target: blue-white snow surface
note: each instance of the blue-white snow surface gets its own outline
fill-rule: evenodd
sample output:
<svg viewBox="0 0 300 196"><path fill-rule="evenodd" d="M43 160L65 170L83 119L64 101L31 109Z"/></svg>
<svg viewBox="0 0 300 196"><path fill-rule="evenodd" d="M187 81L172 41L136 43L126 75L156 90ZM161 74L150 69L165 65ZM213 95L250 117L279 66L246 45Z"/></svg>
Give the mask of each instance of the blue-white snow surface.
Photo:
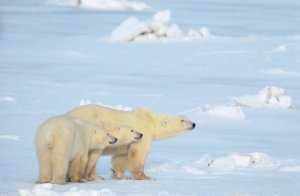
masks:
<svg viewBox="0 0 300 196"><path fill-rule="evenodd" d="M300 30L300 1L292 0L257 0L249 1L227 0L148 0L143 2L151 6L151 10L144 12L123 11L125 12L88 10L70 6L56 6L43 0L0 0L0 195L145 195L299 195L300 191ZM145 107L161 112L176 114L188 111L185 115L197 123L196 129L182 136L154 142L145 169L146 174L155 177L155 181L110 180L110 158L105 156L98 163L98 173L108 180L81 184L53 185L47 184L40 186L35 184L38 174L38 166L33 143L33 137L38 126L49 116L63 113L79 105L80 100L114 106ZM131 16L143 19L151 18L154 13L168 8L172 13L172 21L185 30L207 27L214 38L185 41L121 43L108 41L111 33L122 21ZM208 104L213 107L229 105L231 97L256 94L267 86L276 86L282 88L293 101L293 107L289 109L252 108L254 107L241 108L243 115L236 118L222 109L221 115L205 115L205 108L199 112L196 108L202 107Z"/></svg>

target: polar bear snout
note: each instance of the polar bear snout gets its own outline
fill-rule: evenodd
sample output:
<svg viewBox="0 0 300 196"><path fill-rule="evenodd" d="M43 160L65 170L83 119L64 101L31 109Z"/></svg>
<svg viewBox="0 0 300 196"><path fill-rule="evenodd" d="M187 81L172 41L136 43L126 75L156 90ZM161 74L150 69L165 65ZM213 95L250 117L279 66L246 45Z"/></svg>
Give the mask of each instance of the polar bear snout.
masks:
<svg viewBox="0 0 300 196"><path fill-rule="evenodd" d="M109 145L110 144L115 144L118 140L116 137L112 136L109 134L106 135L110 137Z"/></svg>
<svg viewBox="0 0 300 196"><path fill-rule="evenodd" d="M193 130L196 126L196 123L194 123L192 124Z"/></svg>
<svg viewBox="0 0 300 196"><path fill-rule="evenodd" d="M191 127L188 129L190 130L194 129L196 127L196 123L192 122L191 123Z"/></svg>
<svg viewBox="0 0 300 196"><path fill-rule="evenodd" d="M137 140L140 140L143 136L144 135L140 133L136 133L138 135L134 138Z"/></svg>

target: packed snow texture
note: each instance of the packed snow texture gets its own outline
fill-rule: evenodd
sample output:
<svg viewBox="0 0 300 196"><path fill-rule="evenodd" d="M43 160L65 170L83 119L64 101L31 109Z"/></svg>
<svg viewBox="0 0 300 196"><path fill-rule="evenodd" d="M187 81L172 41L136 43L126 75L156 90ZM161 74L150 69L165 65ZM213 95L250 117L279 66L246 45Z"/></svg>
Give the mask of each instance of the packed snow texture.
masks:
<svg viewBox="0 0 300 196"><path fill-rule="evenodd" d="M231 98L232 102L233 105L238 106L245 107L264 108L285 109L289 109L293 107L293 103L291 97L286 95L284 95L284 90L281 88L274 86L267 86L256 94L257 95L247 95L239 97L233 97Z"/></svg>
<svg viewBox="0 0 300 196"><path fill-rule="evenodd" d="M69 190L62 193L54 192L56 191L52 190L52 185L50 184L44 184L40 185L36 185L34 188L30 189L20 189L18 193L19 193L19 196L61 196L59 195L68 196L110 196L117 195L109 189L93 190L80 190L76 187L74 187Z"/></svg>
<svg viewBox="0 0 300 196"><path fill-rule="evenodd" d="M149 41L162 40L166 41L167 40L181 40L200 39L204 39L212 37L209 31L209 29L204 27L196 30L190 30L186 33L176 24L171 23L171 10L166 10L157 13L153 15L152 20L146 21L141 21L135 17L131 17L122 22L119 26L115 28L111 34L111 40L114 41L132 42L137 41Z"/></svg>
<svg viewBox="0 0 300 196"><path fill-rule="evenodd" d="M48 0L48 4L56 5L73 6L77 6L81 8L94 10L121 11L126 10L141 11L148 10L150 7L146 4L142 2L129 1L125 0Z"/></svg>

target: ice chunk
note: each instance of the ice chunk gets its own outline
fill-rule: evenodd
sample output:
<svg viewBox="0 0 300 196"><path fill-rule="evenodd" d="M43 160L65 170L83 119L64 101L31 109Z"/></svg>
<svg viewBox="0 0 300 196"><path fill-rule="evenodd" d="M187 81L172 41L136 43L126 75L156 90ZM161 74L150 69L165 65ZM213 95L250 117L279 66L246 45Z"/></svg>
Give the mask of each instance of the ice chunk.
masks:
<svg viewBox="0 0 300 196"><path fill-rule="evenodd" d="M238 106L250 107L261 108L265 107L268 108L285 109L292 108L293 105L291 97L284 95L284 90L281 88L273 86L268 86L263 89L256 95L248 95L239 97L235 97L231 98L233 105Z"/></svg>
<svg viewBox="0 0 300 196"><path fill-rule="evenodd" d="M188 37L191 38L207 38L211 37L211 35L209 29L205 27L202 28L198 30L189 30L187 34Z"/></svg>
<svg viewBox="0 0 300 196"><path fill-rule="evenodd" d="M133 17L130 17L121 24L112 32L111 36L111 40L114 41L134 41L136 37L140 36L138 35L146 34L150 32L150 28L149 27L146 23L142 22L140 22L137 18Z"/></svg>
<svg viewBox="0 0 300 196"><path fill-rule="evenodd" d="M170 10L164 10L166 11L162 11L157 13L153 15L153 21L158 22L165 24L168 24L170 22L171 18L171 14Z"/></svg>
<svg viewBox="0 0 300 196"><path fill-rule="evenodd" d="M198 30L191 30L187 33L184 33L178 25L171 23L171 13L168 9L157 13L153 15L152 20L148 21L140 21L136 18L132 17L127 19L114 30L111 35L111 41L122 41L126 42L135 41L143 41L164 40L186 40L203 38L207 38L211 37L208 28L201 28Z"/></svg>
<svg viewBox="0 0 300 196"><path fill-rule="evenodd" d="M279 163L276 163L272 158L272 157L264 153L260 152L252 152L254 153L250 153L251 158L250 161L250 166L253 167L259 168L266 167L274 167L279 165Z"/></svg>

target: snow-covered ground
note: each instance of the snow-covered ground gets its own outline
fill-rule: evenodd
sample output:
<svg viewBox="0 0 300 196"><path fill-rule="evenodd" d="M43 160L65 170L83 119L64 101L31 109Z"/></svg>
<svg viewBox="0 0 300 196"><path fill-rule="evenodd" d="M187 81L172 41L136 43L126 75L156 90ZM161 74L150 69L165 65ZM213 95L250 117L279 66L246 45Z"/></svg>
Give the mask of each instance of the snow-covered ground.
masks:
<svg viewBox="0 0 300 196"><path fill-rule="evenodd" d="M97 11L124 11L128 10L137 11L144 11L150 9L150 7L146 4L142 2L131 1L121 0L47 0L47 4L55 6L70 6L85 9Z"/></svg>
<svg viewBox="0 0 300 196"><path fill-rule="evenodd" d="M152 7L146 12L126 12L95 11L69 6L49 5L47 0L36 0L18 1L1 0L0 8L0 195L202 195L300 195L300 109L300 20L300 2L291 0L284 1L274 0L259 1L215 0L185 0L152 0L138 1ZM99 103L113 107L128 110L138 107L148 107L155 111L184 115L197 123L196 129L182 136L155 142L147 163L145 170L148 175L155 177L155 181L110 180L110 157L102 157L98 163L98 172L108 180L81 184L75 183L64 185L35 185L38 169L33 142L35 131L39 124L49 116L63 113L78 105L87 103ZM183 32L204 27L208 28L215 39L198 39L176 42L151 42L123 43L110 41L111 32L129 17L135 17L142 21L147 21L160 10L170 10L173 22L177 24Z"/></svg>

